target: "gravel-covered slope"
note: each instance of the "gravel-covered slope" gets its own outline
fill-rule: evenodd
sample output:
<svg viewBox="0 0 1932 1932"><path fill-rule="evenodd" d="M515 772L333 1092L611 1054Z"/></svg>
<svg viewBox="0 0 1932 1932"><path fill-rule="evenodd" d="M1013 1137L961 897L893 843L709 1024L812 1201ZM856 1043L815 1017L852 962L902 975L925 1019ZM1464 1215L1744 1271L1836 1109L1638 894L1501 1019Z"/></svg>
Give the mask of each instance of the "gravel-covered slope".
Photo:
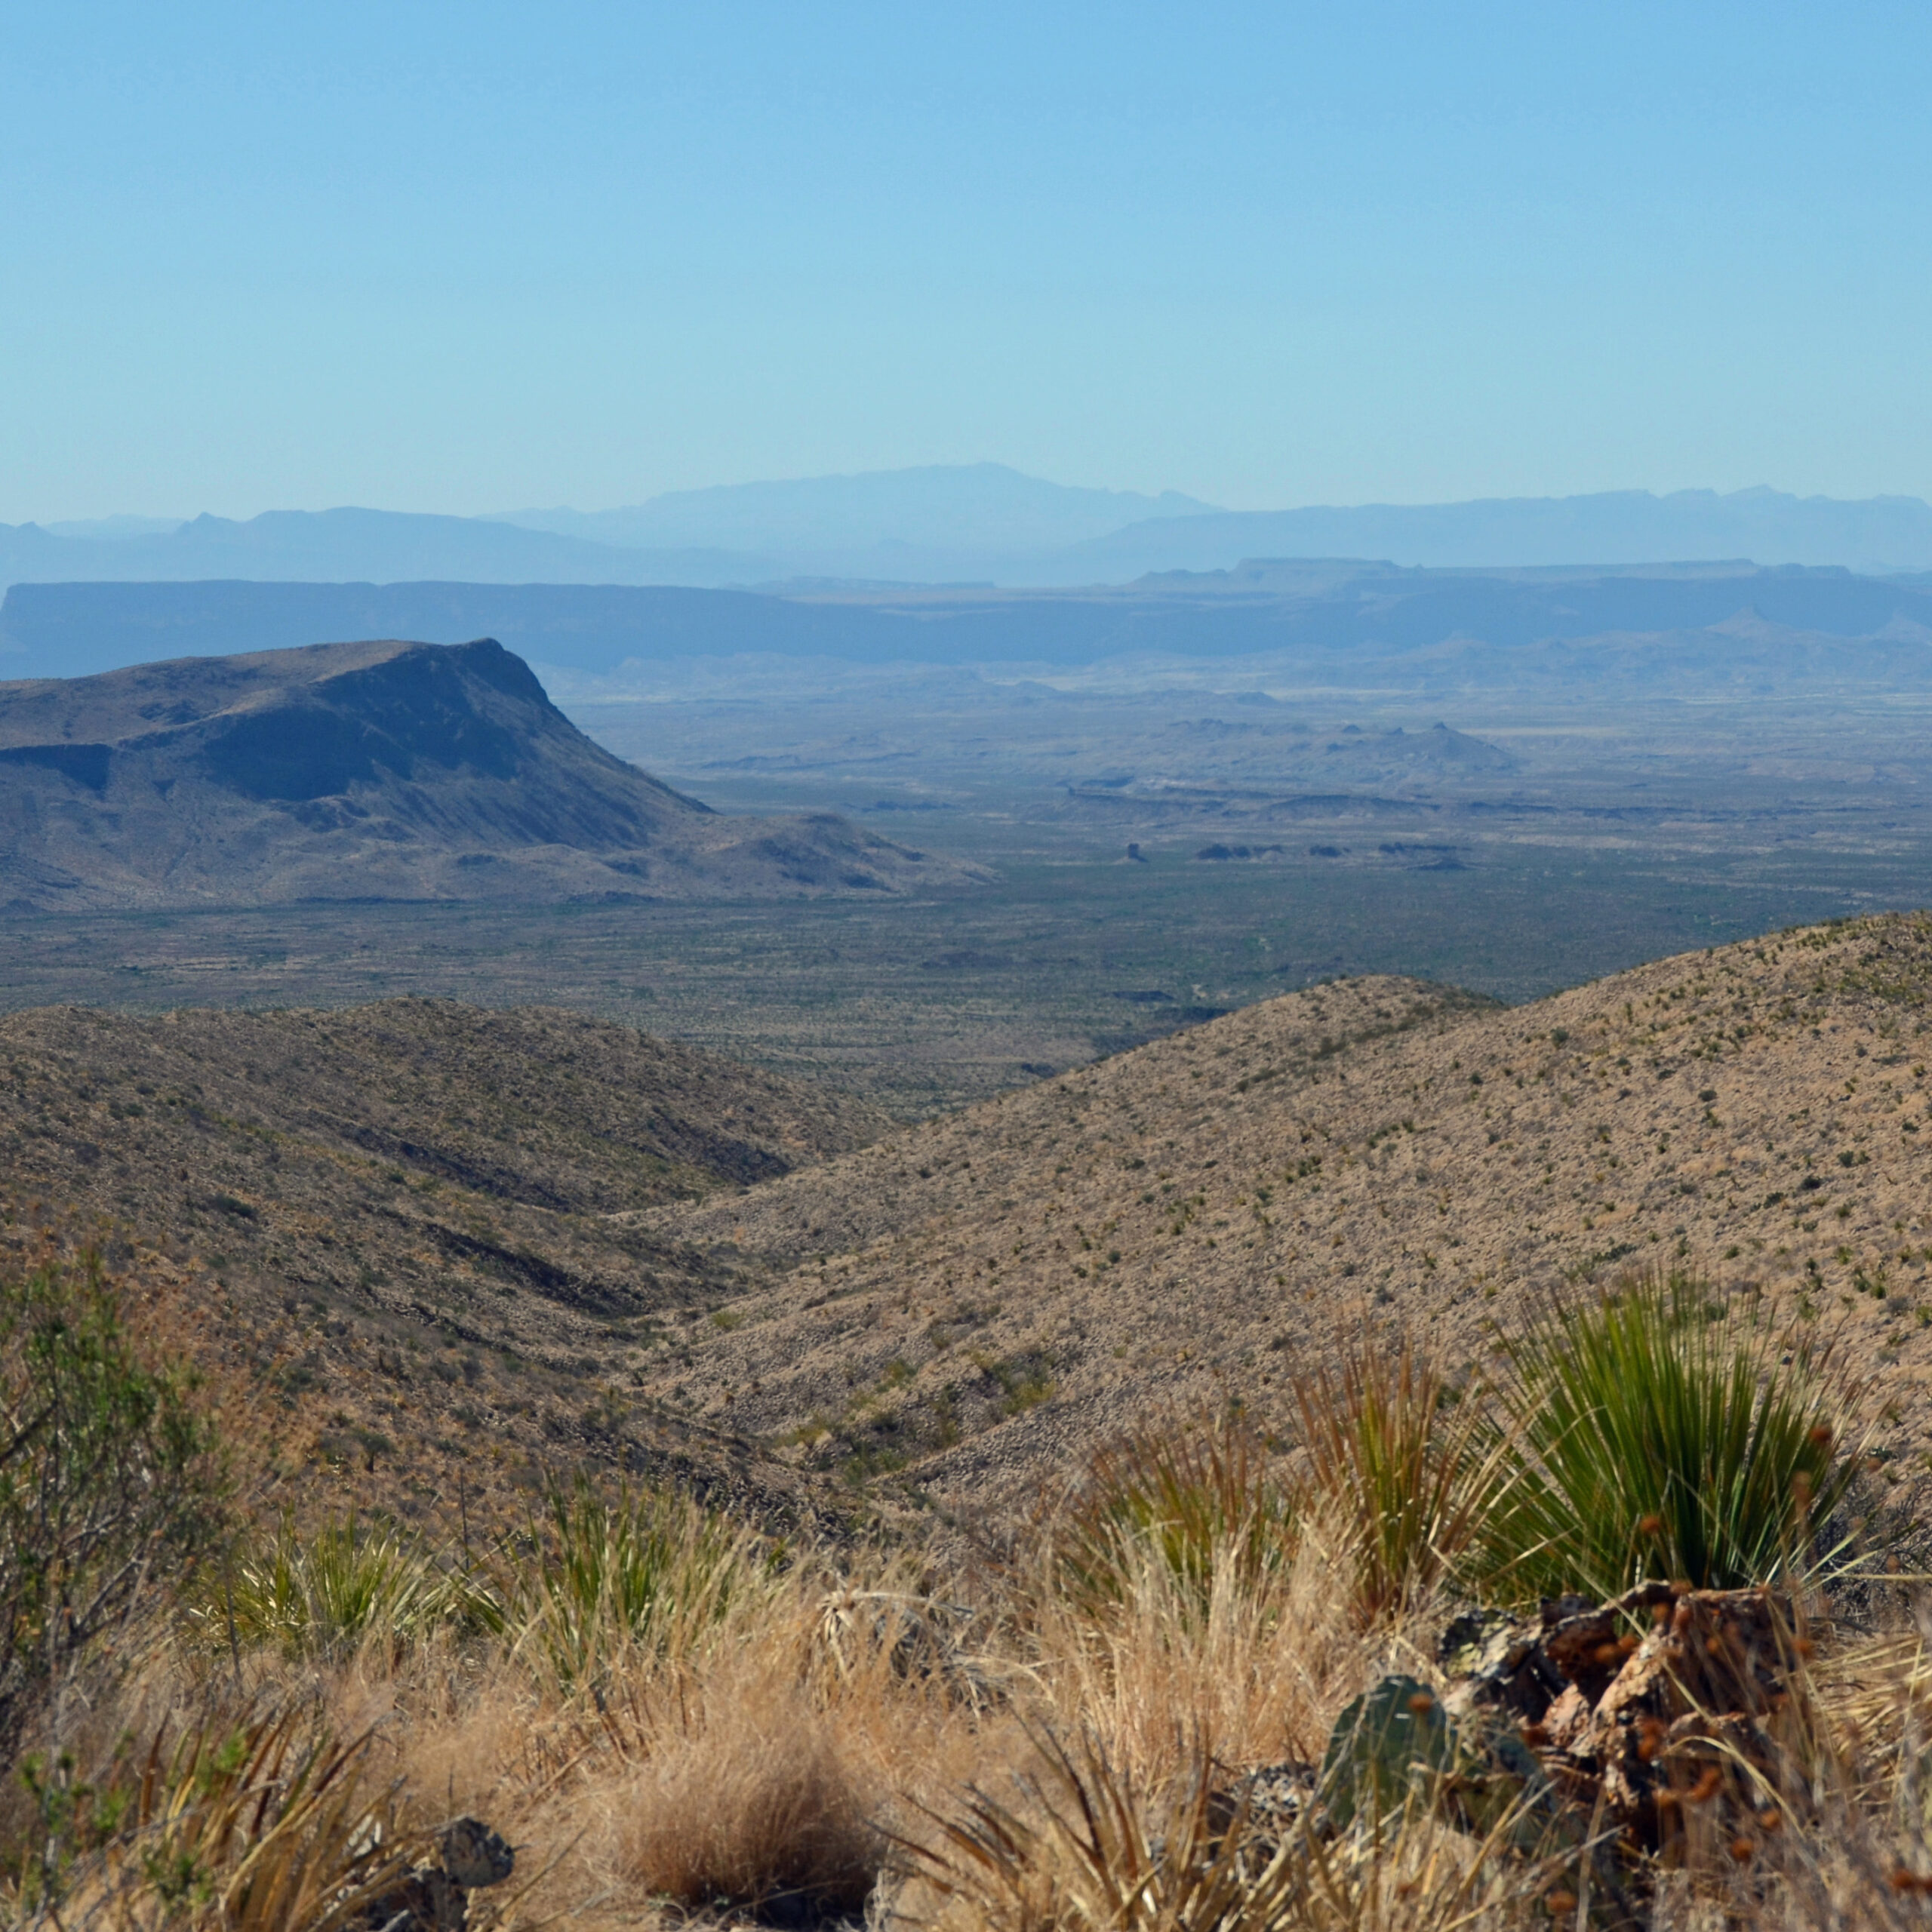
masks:
<svg viewBox="0 0 1932 1932"><path fill-rule="evenodd" d="M792 1494L798 1485L712 1429L652 1413L630 1376L654 1337L693 1324L752 1279L733 1257L627 1224L620 1216L645 1204L728 1192L862 1143L891 1124L869 1106L574 1014L541 1008L492 1012L438 1001L401 1000L339 1012L190 1010L146 1017L62 1007L0 1017L0 1203L17 1238L51 1225L80 1240L98 1232L120 1258L149 1247L183 1269L183 1321L197 1353L231 1371L251 1408L245 1437L251 1494L320 1496L438 1515L466 1497L483 1515L520 1516L539 1471L580 1462L675 1471L721 1494Z"/></svg>
<svg viewBox="0 0 1932 1932"><path fill-rule="evenodd" d="M801 1462L888 1471L962 1503L1064 1480L1099 1437L1163 1404L1278 1398L1284 1363L1364 1321L1406 1323L1463 1366L1494 1346L1493 1329L1542 1293L1605 1285L1629 1269L1684 1266L1793 1317L1842 1324L1847 1357L1869 1371L1895 1469L1932 1450L1932 1334L1918 1315L1932 1255L1932 1124L1926 1105L1932 921L1915 914L1811 929L1662 961L1518 1009L1498 1011L1403 980L1346 981L1290 996L887 1140L728 1202L649 1211L634 1218L663 1238L732 1243L789 1269L777 1285L734 1305L734 1327L693 1355L661 1358L647 1386L764 1438Z"/></svg>

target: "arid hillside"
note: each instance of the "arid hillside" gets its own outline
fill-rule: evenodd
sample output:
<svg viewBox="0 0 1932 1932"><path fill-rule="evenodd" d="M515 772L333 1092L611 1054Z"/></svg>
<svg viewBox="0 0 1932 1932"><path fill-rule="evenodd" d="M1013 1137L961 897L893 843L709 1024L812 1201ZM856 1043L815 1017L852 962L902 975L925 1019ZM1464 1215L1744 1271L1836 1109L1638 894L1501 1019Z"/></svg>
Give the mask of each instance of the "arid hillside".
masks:
<svg viewBox="0 0 1932 1932"><path fill-rule="evenodd" d="M626 1218L658 1240L731 1248L783 1272L770 1287L736 1301L695 1356L660 1349L648 1390L774 1444L798 1463L890 1479L952 1504L1048 1490L1077 1475L1085 1448L1161 1407L1232 1398L1266 1408L1291 1358L1364 1321L1404 1323L1457 1363L1479 1362L1499 1320L1544 1293L1678 1265L1700 1271L1718 1287L1841 1329L1846 1359L1867 1372L1892 1475L1919 1470L1932 1448L1932 1120L1927 1110L1932 921L1915 914L1809 929L1665 961L1506 1011L1410 981L1355 980L1284 998L908 1131L728 1200L651 1208Z"/></svg>
<svg viewBox="0 0 1932 1932"><path fill-rule="evenodd" d="M149 1019L77 1008L40 1009L0 1019L0 1138L13 1242L105 1235L115 1260L149 1247L178 1287L171 1304L193 1352L225 1378L251 1450L250 1487L263 1498L321 1494L337 1506L374 1501L441 1521L449 1507L518 1511L537 1466L588 1462L675 1474L759 1507L788 1508L798 1485L709 1429L633 1411L626 1367L657 1334L680 1333L746 1281L729 1254L696 1250L620 1218L643 1205L740 1189L875 1137L891 1124L869 1106L572 1014L535 1008L493 1013L442 1001L400 1000L343 1012L186 1011Z"/></svg>
<svg viewBox="0 0 1932 1932"><path fill-rule="evenodd" d="M0 1128L18 1240L106 1224L171 1258L182 1319L264 1444L260 1494L388 1507L441 1522L453 1506L513 1514L543 1473L586 1463L680 1477L769 1515L844 1520L906 1505L971 1509L1053 1491L1112 1433L1164 1411L1233 1400L1269 1413L1298 1364L1367 1323L1400 1325L1460 1368L1480 1364L1506 1320L1540 1297L1675 1266L1839 1336L1844 1361L1861 1371L1894 1480L1932 1469L1932 1130L1926 1091L1932 920L1914 914L1799 931L1672 959L1513 1010L1412 980L1343 980L1264 1004L916 1128L899 1128L862 1103L567 1013L402 1000L340 1013L185 1011L153 1019L46 1008L0 1020Z"/></svg>
<svg viewBox="0 0 1932 1932"><path fill-rule="evenodd" d="M366 641L145 665L89 677L0 683L0 893L14 911L362 900L554 900L612 896L660 900L889 891L983 876L974 869L896 846L831 814L753 819L718 814L598 747L558 712L523 662L488 638L459 646Z"/></svg>

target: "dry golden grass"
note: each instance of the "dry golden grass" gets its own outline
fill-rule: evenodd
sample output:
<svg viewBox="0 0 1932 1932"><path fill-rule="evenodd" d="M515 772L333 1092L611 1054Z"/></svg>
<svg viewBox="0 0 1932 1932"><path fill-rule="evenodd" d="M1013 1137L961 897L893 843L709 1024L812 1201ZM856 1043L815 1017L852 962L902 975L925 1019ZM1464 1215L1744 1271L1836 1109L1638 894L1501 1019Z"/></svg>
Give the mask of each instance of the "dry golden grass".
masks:
<svg viewBox="0 0 1932 1932"><path fill-rule="evenodd" d="M485 1817L519 1847L516 1878L474 1902L479 1925L602 1928L761 1915L781 1923L869 1910L951 1932L1044 1932L1063 1927L1312 1932L1609 1924L1604 1875L1567 1840L1511 1814L1472 1832L1417 1801L1375 1834L1255 1833L1210 1817L1206 1796L1252 1767L1318 1760L1339 1710L1389 1669L1434 1680L1430 1656L1444 1605L1419 1596L1365 1625L1349 1524L1315 1515L1281 1560L1258 1571L1238 1561L1240 1524L1223 1540L1205 1599L1152 1536L1123 1551L1120 1595L1100 1606L1052 1588L1050 1550L1029 1553L1032 1568L935 1583L901 1559L810 1553L669 1644L625 1647L595 1686L568 1687L511 1632L438 1635L291 1663L275 1649L232 1658L191 1625L167 1625L123 1672L79 1687L39 1746L66 1749L70 1784L137 1788L142 1752L208 1763L232 1736L251 1740L208 1794L177 1776L141 1840L72 1843L61 1923L195 1931L252 1924L244 1868L273 1872L288 1932L328 1932L318 1874L364 1883L343 1850L372 1806L402 1844L463 1812ZM1809 1800L1784 1804L1742 1861L1714 1840L1679 1870L1620 1881L1654 1927L1922 1924L1932 1854L1920 1792L1932 1675L1919 1638L1827 1642L1811 1687L1821 1713ZM265 1789L269 1750L314 1767L302 1806L282 1798L257 1852L235 1833L237 1795ZM132 1843L187 1851L200 1877L165 1899ZM45 1820L17 1785L5 1801L0 1838L18 1848ZM54 1924L15 1861L6 1922Z"/></svg>
<svg viewBox="0 0 1932 1932"><path fill-rule="evenodd" d="M1315 1519L1306 1525L1291 1553L1260 1576L1247 1577L1237 1561L1217 1564L1204 1602L1189 1578L1177 1574L1153 1539L1122 1552L1122 1600L1099 1613L1039 1591L1024 1638L1035 1712L1058 1730L1087 1730L1100 1742L1112 1765L1152 1789L1170 1782L1201 1747L1230 1767L1318 1759L1336 1712L1388 1663L1415 1668L1422 1617L1364 1632L1355 1614L1356 1570L1346 1524Z"/></svg>
<svg viewBox="0 0 1932 1932"><path fill-rule="evenodd" d="M632 1779L613 1792L617 1869L639 1890L692 1909L720 1903L851 1913L863 1909L882 1867L884 1845L877 1822L884 1794L861 1783L851 1752L826 1715L794 1695L774 1708L740 1701L706 1718L689 1736L669 1740L647 1755Z"/></svg>
<svg viewBox="0 0 1932 1932"><path fill-rule="evenodd" d="M1507 1810L1485 1834L1451 1832L1417 1804L1371 1835L1329 1839L1311 1824L1258 1842L1244 1834L1244 1817L1222 1822L1208 1799L1214 1761L1202 1754L1155 1793L1126 1774L1091 1734L1071 1744L1048 1734L1037 1737L1033 1761L1014 1774L1004 1795L977 1789L949 1814L932 1817L928 1842L912 1847L912 1876L894 1905L898 1916L938 1932L1054 1932L1103 1926L1131 1932L1409 1932L1408 1928L1503 1928L1545 1922L1576 1861L1569 1847L1552 1841L1519 1850L1524 1813Z"/></svg>

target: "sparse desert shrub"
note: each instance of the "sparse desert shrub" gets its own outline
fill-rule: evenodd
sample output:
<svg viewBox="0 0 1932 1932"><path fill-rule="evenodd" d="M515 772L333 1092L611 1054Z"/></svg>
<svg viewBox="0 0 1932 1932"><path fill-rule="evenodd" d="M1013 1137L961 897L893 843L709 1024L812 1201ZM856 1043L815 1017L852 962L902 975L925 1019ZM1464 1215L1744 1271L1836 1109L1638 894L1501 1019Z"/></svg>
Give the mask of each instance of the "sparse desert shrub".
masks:
<svg viewBox="0 0 1932 1932"><path fill-rule="evenodd" d="M435 1551L394 1531L360 1526L352 1518L304 1537L286 1520L272 1542L241 1555L220 1577L213 1577L194 1615L216 1642L226 1641L230 1625L239 1644L271 1647L289 1658L339 1656L368 1644L392 1651L445 1630L472 1634L503 1629L503 1608L488 1586Z"/></svg>
<svg viewBox="0 0 1932 1932"><path fill-rule="evenodd" d="M339 1745L301 1712L291 1711L228 1725L208 1721L170 1740L165 1726L152 1733L145 1751L125 1751L94 1780L82 1780L72 1758L26 1767L40 1826L0 1860L0 1910L17 1927L89 1927L112 1932L335 1932L395 1890L429 1838L400 1827L395 1792L369 1780L369 1737Z"/></svg>
<svg viewBox="0 0 1932 1932"><path fill-rule="evenodd" d="M1084 1484L1051 1526L1054 1588L1088 1609L1122 1604L1131 1596L1145 1551L1154 1552L1197 1606L1204 1607L1212 1592L1217 1567L1232 1563L1242 1580L1251 1582L1280 1561L1294 1544L1297 1515L1293 1499L1257 1429L1243 1417L1231 1414L1218 1418L1171 1419L1106 1444L1091 1457Z"/></svg>
<svg viewBox="0 0 1932 1932"><path fill-rule="evenodd" d="M1844 1538L1827 1530L1857 1477L1859 1456L1846 1439L1854 1394L1819 1350L1800 1337L1751 1327L1695 1278L1675 1274L1633 1279L1597 1301L1550 1309L1511 1338L1500 1396L1508 1419L1509 1477L1487 1515L1479 1564L1487 1581L1518 1599L1573 1590L1605 1598L1643 1577L1687 1580L1700 1588L1725 1589L1828 1572L1846 1556Z"/></svg>
<svg viewBox="0 0 1932 1932"><path fill-rule="evenodd" d="M0 1275L0 1766L10 1763L33 1711L129 1615L146 1588L183 1571L218 1536L223 1487L213 1427L194 1404L192 1379L176 1364L145 1361L129 1335L119 1288L93 1250Z"/></svg>
<svg viewBox="0 0 1932 1932"><path fill-rule="evenodd" d="M1437 1589L1481 1533L1505 1466L1505 1452L1475 1398L1466 1398L1407 1344L1393 1355L1366 1340L1344 1352L1334 1371L1324 1365L1298 1376L1294 1386L1303 1436L1303 1480L1308 1502L1341 1537L1354 1574L1356 1613L1365 1623L1387 1619L1414 1607Z"/></svg>

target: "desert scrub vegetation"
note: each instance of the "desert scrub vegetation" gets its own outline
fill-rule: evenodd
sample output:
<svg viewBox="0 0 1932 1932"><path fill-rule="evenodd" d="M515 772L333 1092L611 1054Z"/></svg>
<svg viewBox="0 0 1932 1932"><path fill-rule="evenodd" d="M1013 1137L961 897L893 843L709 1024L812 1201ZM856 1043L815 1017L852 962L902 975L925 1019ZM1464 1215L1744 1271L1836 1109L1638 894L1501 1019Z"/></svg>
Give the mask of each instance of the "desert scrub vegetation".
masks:
<svg viewBox="0 0 1932 1932"><path fill-rule="evenodd" d="M1852 1391L1824 1361L1719 1310L1694 1281L1641 1281L1558 1306L1512 1337L1494 1380L1445 1378L1420 1349L1365 1338L1299 1373L1278 1433L1238 1408L1149 1423L1094 1454L1065 1503L977 1540L783 1545L671 1491L558 1474L523 1529L477 1549L374 1520L235 1525L222 1515L217 1446L187 1382L134 1351L106 1273L76 1266L16 1281L18 1348L72 1349L139 1396L94 1409L100 1466L172 1472L177 1503L130 1530L155 1552L91 1640L48 1651L44 1609L26 1620L50 1661L16 1730L0 1800L0 1921L18 1925L349 1932L390 1904L457 1815L485 1819L518 1847L515 1878L468 1900L472 1926L870 1921L972 1932L1109 1927L1266 1932L1412 1927L1919 1922L1932 1849L1918 1792L1932 1666L1900 1580L1882 1598L1835 1596L1863 1559L1841 1531L1860 1441ZM1506 1722L1483 1715L1443 1635L1452 1617L1575 1587L1595 1603L1635 1583L1640 1598L1600 1611L1615 1660L1658 1654L1706 1586L1771 1586L1751 1614L1787 1631L1780 1750L1801 1755L1801 1777L1761 1770L1734 1725L1736 1770L1672 1792L1697 1826L1669 1838L1576 1805ZM40 1411L20 1407L17 1468L69 1449L21 1433Z"/></svg>
<svg viewBox="0 0 1932 1932"><path fill-rule="evenodd" d="M1718 1302L1706 1283L1678 1274L1635 1279L1597 1300L1551 1306L1509 1340L1501 1386L1504 1481L1485 1520L1484 1580L1518 1597L1571 1590L1608 1598L1646 1576L1686 1579L1700 1588L1728 1589L1774 1581L1798 1582L1858 1561L1843 1516L1860 1470L1862 1444L1848 1439L1857 1392L1831 1363L1829 1347L1758 1320L1749 1305Z"/></svg>
<svg viewBox="0 0 1932 1932"><path fill-rule="evenodd" d="M438 1561L392 1527L345 1521L327 1523L304 1535L285 1517L275 1533L250 1544L207 1577L208 1593L189 1612L216 1641L278 1652L291 1661L345 1657L374 1644L398 1655L438 1633L501 1630L505 1621L501 1602L485 1579L448 1561Z"/></svg>
<svg viewBox="0 0 1932 1932"><path fill-rule="evenodd" d="M45 1258L0 1271L0 1757L10 1758L38 1711L129 1616L145 1592L189 1568L218 1534L224 1484L213 1431L194 1401L194 1379L177 1364L148 1359L129 1332L121 1289L93 1247L72 1254L50 1239Z"/></svg>
<svg viewBox="0 0 1932 1932"><path fill-rule="evenodd" d="M1294 1505L1260 1434L1237 1412L1179 1425L1173 1422L1137 1429L1100 1447L1090 1460L1086 1480L1069 1503L1053 1509L1035 1524L1051 1555L1051 1590L1090 1614L1125 1602L1150 1559L1164 1568L1184 1597L1200 1610L1212 1601L1217 1571L1232 1562L1243 1583L1252 1584L1293 1549Z"/></svg>
<svg viewBox="0 0 1932 1932"><path fill-rule="evenodd" d="M1722 1303L1695 1277L1631 1277L1604 1294L1552 1303L1502 1340L1500 1374L1451 1379L1407 1343L1348 1342L1293 1376L1287 1443L1271 1439L1238 1412L1136 1431L1098 1452L1085 1487L1056 1518L1057 1587L1091 1603L1120 1600L1121 1552L1150 1547L1198 1596L1212 1588L1214 1562L1233 1560L1249 1579L1281 1562L1305 1533L1319 1534L1350 1579L1349 1614L1365 1628L1449 1593L1514 1606L1571 1592L1606 1599L1649 1577L1711 1589L1810 1582L1856 1574L1882 1552L1880 1538L1854 1535L1851 1503L1865 1469L1866 1441L1855 1423L1859 1392L1812 1337L1760 1322L1754 1306Z"/></svg>

